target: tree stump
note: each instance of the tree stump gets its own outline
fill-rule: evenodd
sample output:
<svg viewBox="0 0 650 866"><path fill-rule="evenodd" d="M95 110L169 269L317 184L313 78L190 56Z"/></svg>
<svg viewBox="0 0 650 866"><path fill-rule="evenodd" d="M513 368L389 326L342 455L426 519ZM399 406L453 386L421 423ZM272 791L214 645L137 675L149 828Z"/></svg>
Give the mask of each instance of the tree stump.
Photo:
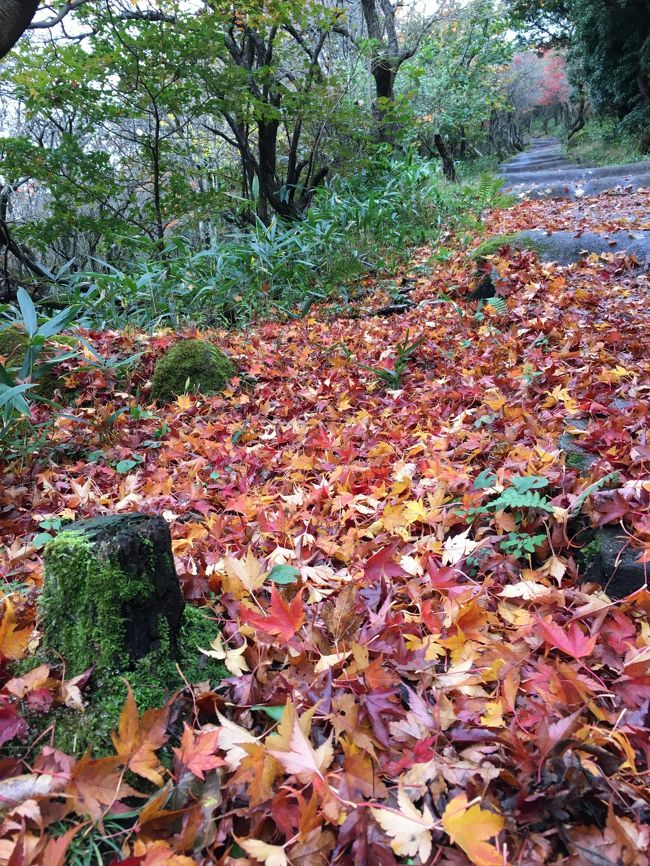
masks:
<svg viewBox="0 0 650 866"><path fill-rule="evenodd" d="M76 676L91 667L118 675L133 668L136 662L156 650L178 658L180 630L183 618L184 601L174 566L169 528L163 518L138 513L89 519L71 524L45 547L45 579L40 610L46 653L61 656L66 663L66 676Z"/></svg>

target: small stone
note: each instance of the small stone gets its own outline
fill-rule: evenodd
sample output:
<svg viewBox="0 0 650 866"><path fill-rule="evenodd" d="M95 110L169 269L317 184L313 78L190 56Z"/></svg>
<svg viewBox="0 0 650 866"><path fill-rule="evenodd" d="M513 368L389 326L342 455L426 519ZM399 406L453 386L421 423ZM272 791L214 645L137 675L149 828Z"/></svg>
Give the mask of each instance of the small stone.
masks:
<svg viewBox="0 0 650 866"><path fill-rule="evenodd" d="M124 672L152 651L163 649L174 658L178 656L178 643L184 608L184 601L174 566L169 528L163 517L135 513L95 518L71 524L46 546L44 553L45 578L40 611L46 652L60 656L65 660L67 676L78 675L93 665L97 671L102 669Z"/></svg>
<svg viewBox="0 0 650 866"><path fill-rule="evenodd" d="M582 472L589 470L599 459L598 455L593 454L582 447L578 442L575 436L569 432L565 432L560 437L558 443L559 449L565 453L565 462L567 466L576 468ZM582 418L571 419L571 426L582 430L586 430L588 426L588 419Z"/></svg>
<svg viewBox="0 0 650 866"><path fill-rule="evenodd" d="M616 398L609 403L609 408L624 412L626 410L634 405L634 401L629 399L621 398Z"/></svg>
<svg viewBox="0 0 650 866"><path fill-rule="evenodd" d="M618 526L605 526L593 531L592 540L581 549L581 557L583 564L582 574L584 579L591 582L599 583L610 597L614 599L624 598L646 585L646 565L638 560L640 551L629 544L629 539Z"/></svg>

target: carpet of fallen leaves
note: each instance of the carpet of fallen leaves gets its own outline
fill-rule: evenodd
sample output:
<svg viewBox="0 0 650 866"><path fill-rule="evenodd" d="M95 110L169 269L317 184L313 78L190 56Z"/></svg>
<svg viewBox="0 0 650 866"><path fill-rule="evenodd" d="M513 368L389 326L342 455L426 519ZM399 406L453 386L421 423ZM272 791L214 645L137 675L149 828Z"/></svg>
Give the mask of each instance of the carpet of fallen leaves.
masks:
<svg viewBox="0 0 650 866"><path fill-rule="evenodd" d="M231 679L188 685L184 728L176 705L141 715L129 696L114 738L115 756L72 758L51 748L48 732L32 744L25 714L45 713L62 703L82 713L85 684L46 667L13 679L6 668L0 698L0 742L24 744L25 757L0 759L0 861L17 865L63 866L69 846L105 825L108 814L142 810L117 839L123 853L112 863L297 866L423 864L493 866L550 863L630 866L647 862L649 846L650 595L645 589L619 602L579 579L580 526L616 524L643 561L650 561L650 445L648 441L650 282L641 268L617 255L593 257L568 268L540 263L531 252L511 253L490 263L503 309L467 300L477 276L465 250L425 267L431 251L418 250L411 271L383 283L367 278L356 309L283 323L263 323L244 333L211 333L246 373L217 398L182 397L166 408L145 407L152 366L176 334L89 333L88 340L105 358L145 352L129 387L116 385L106 371L71 365L69 381L82 395L51 433L56 447L34 462L5 466L1 495L5 576L24 590L4 597L0 649L7 662L30 653L39 640L34 618L43 565L33 542L43 521L135 510L164 515L171 525L177 568L188 602L206 606L215 616L215 641L208 651L226 662ZM536 227L638 228L650 211L650 193L558 203L526 202L486 217L490 232ZM547 508L490 510L489 502L520 476L544 477ZM567 464L557 440L568 428L597 459L584 475ZM421 340L398 387L387 388L377 370L392 370L400 342ZM391 298L398 289L416 305L400 316L370 316ZM503 551L509 533L537 536L534 553ZM169 769L160 765L158 752L165 744L174 756Z"/></svg>

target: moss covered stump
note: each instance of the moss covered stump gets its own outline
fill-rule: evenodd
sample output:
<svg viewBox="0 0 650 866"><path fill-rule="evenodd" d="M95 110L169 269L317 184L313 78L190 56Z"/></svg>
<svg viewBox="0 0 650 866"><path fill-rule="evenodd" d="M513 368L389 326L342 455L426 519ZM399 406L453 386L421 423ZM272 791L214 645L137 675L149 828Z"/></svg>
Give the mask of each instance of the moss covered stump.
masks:
<svg viewBox="0 0 650 866"><path fill-rule="evenodd" d="M162 648L173 657L178 657L178 643L184 608L184 601L174 566L169 528L163 518L139 513L90 519L70 525L45 547L45 580L41 605L41 614L45 651L62 655L69 676L78 675L93 665L97 671L127 672L140 659Z"/></svg>
<svg viewBox="0 0 650 866"><path fill-rule="evenodd" d="M177 343L168 350L157 363L153 374L151 395L155 401L163 403L172 401L178 396L186 392L197 392L207 395L215 394L221 391L236 372L235 366L226 355L209 342L198 339L186 339Z"/></svg>

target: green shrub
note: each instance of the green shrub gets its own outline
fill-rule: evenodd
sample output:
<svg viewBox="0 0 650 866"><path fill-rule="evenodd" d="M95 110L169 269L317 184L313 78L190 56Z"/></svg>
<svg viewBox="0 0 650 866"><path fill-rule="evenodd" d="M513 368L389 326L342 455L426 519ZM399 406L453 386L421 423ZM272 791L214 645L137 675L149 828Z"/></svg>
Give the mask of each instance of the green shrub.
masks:
<svg viewBox="0 0 650 866"><path fill-rule="evenodd" d="M623 164L630 163L643 159L643 154L640 147L640 133L636 130L631 130L619 121L611 118L606 118L599 120L592 120L569 141L567 150L569 157L583 163L612 164Z"/></svg>
<svg viewBox="0 0 650 866"><path fill-rule="evenodd" d="M171 401L181 394L191 391L209 395L220 392L236 372L235 366L227 356L214 346L206 341L197 339L186 339L172 346L158 362L153 375L151 396L155 400L162 403Z"/></svg>
<svg viewBox="0 0 650 866"><path fill-rule="evenodd" d="M513 201L500 192L502 181L487 173L463 177L461 182L453 185L441 177L438 163L409 152L376 157L372 164L362 164L355 176L319 188L309 209L301 221L287 222L275 216L267 226L261 220L244 229L229 229L214 246L196 251L192 241L181 236L171 239L163 257L158 250L142 248L137 259L120 270L102 261L103 272L75 274L64 300L84 306L84 322L88 327L115 328L133 326L149 330L162 326L180 327L184 322L212 326L243 326L255 318L305 315L315 301L338 300L349 294L349 284L363 274L393 268L410 257L410 245L435 242L441 230L452 227L475 233L483 210Z"/></svg>
<svg viewBox="0 0 650 866"><path fill-rule="evenodd" d="M13 326L0 332L0 357L4 358L4 365L7 370L20 370L30 345L30 339L27 333L18 327ZM63 379L57 373L56 366L42 363L39 369L40 376L37 382L38 392L46 398L51 399L57 389L64 386ZM49 361L56 352L46 345L41 354L42 361Z"/></svg>

